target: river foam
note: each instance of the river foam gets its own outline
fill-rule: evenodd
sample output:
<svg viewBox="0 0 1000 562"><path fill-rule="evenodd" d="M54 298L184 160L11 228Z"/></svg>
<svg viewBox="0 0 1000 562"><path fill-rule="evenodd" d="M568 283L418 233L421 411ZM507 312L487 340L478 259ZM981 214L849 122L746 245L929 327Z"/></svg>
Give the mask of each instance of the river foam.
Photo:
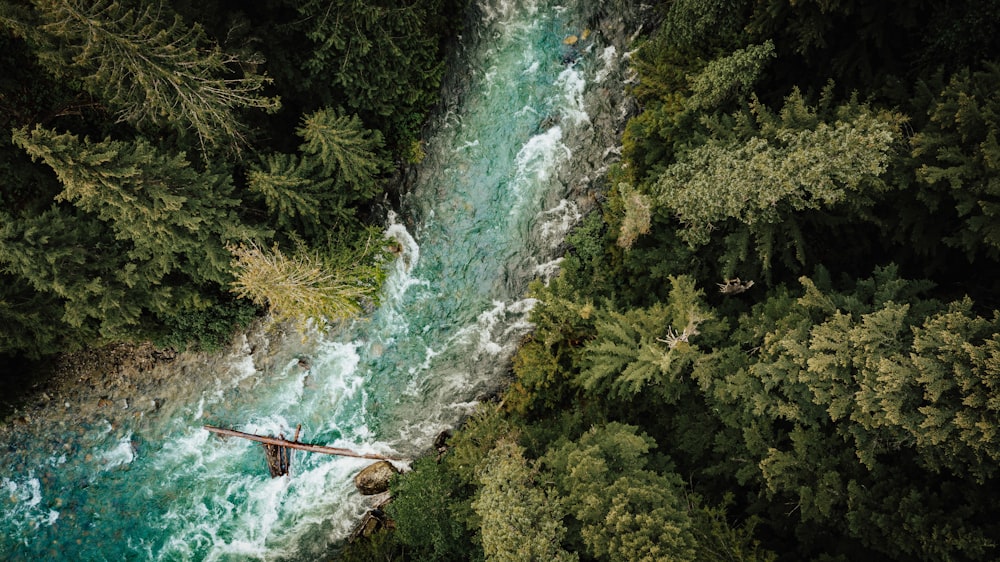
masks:
<svg viewBox="0 0 1000 562"><path fill-rule="evenodd" d="M292 436L301 425L301 441L410 458L428 451L436 434L455 425L509 381L511 353L532 327L528 318L535 301L525 296L530 281L556 275L563 238L585 211L586 194L616 155L614 148L624 112L607 94L621 77L622 45L613 45L598 30L574 46L565 41L595 22L594 14L540 0L481 0L471 7L467 32L457 50L443 95L447 106L428 124L427 157L385 228L397 248L378 307L364 317L326 333L284 334L279 326L236 342L224 357L178 362L173 373L131 395L86 398L101 405L70 403L49 418L13 438L3 460L18 470L0 478L0 559L149 560L320 560L332 545L346 537L369 505L353 486L352 478L368 461L295 452L290 475L271 480L259 444L208 434L201 424L220 425L259 434Z"/></svg>

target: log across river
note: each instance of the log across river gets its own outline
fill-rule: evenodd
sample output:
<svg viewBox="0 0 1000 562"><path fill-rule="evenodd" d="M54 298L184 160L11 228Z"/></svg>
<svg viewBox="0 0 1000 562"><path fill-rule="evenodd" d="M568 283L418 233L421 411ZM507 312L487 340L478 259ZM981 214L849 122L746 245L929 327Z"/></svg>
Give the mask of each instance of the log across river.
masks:
<svg viewBox="0 0 1000 562"><path fill-rule="evenodd" d="M174 361L171 375L137 383L129 395L91 396L85 383L76 398L53 400L21 425L0 427L0 560L121 560L188 561L321 560L349 533L369 507L351 480L373 457L414 458L430 449L435 436L473 411L478 400L498 391L509 377L511 353L531 328L529 282L554 276L566 233L582 216L616 156L625 110L627 38L636 31L611 12L629 2L522 0L472 0L461 40L454 46L442 95L442 106L427 126L424 161L410 172L399 206L384 227L403 250L392 263L378 308L346 327L325 335L277 337L273 332L251 333L223 355ZM245 439L216 439L202 425L231 427L244 434L275 435L299 423L319 452L354 450L363 456L297 455L290 477L271 479L261 467L260 446Z"/></svg>
<svg viewBox="0 0 1000 562"><path fill-rule="evenodd" d="M291 441L278 437L264 436L223 428L205 425L204 430L221 435L241 438L265 444L310 452L339 456L376 460L399 461L407 460L374 453L363 453L344 448L333 447L299 442L295 440Z"/></svg>

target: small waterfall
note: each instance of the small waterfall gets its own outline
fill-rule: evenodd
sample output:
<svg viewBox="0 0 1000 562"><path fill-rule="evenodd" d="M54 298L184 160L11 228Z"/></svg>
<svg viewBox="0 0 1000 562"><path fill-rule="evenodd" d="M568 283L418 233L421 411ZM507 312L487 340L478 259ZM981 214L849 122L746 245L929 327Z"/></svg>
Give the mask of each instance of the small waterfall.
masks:
<svg viewBox="0 0 1000 562"><path fill-rule="evenodd" d="M5 427L4 472L0 478L0 560L309 560L321 557L331 544L345 537L367 507L351 480L367 461L296 453L291 476L270 480L259 445L236 439L221 439L201 429L202 424L224 425L255 434L288 434L301 423L304 441L399 456L415 456L427 450L436 434L462 420L478 399L502 387L515 346L531 327L527 318L534 302L524 296L531 279L549 279L557 270L559 249L566 233L593 203L592 192L615 157L618 137L627 112L623 90L624 25L597 2L587 9L529 0L495 0L473 5L444 94L444 107L429 126L425 158L386 229L404 249L393 265L380 308L336 333L304 340L293 334L251 333L227 354L180 359L126 398L107 400L80 390L80 400L50 405L25 427Z"/></svg>

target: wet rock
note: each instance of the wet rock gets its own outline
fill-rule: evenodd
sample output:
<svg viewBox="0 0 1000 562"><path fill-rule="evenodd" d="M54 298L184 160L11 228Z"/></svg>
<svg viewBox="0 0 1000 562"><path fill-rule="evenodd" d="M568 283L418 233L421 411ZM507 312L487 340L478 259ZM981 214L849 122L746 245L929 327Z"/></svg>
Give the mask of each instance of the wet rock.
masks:
<svg viewBox="0 0 1000 562"><path fill-rule="evenodd" d="M388 461L379 461L367 467L360 472L356 476L354 480L356 487L362 495L374 495L388 491L389 487L389 483L393 475L399 471Z"/></svg>
<svg viewBox="0 0 1000 562"><path fill-rule="evenodd" d="M447 441L452 435L451 430L444 430L438 434L434 441L434 447L437 452L437 462L440 463L441 459L447 452L449 447L448 446Z"/></svg>
<svg viewBox="0 0 1000 562"><path fill-rule="evenodd" d="M438 434L434 441L434 448L440 452L444 449L447 449L447 440L452 437L452 432L446 429Z"/></svg>
<svg viewBox="0 0 1000 562"><path fill-rule="evenodd" d="M384 502L366 512L362 519L349 537L349 542L353 542L360 538L369 538L384 529L391 530L396 528L395 522L382 510L380 506L388 502Z"/></svg>

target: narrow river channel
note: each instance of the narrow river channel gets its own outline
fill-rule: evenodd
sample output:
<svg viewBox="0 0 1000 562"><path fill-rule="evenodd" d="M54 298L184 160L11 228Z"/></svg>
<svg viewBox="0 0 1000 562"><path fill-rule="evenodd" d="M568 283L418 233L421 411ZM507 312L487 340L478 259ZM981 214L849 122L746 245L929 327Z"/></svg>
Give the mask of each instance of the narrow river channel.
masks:
<svg viewBox="0 0 1000 562"><path fill-rule="evenodd" d="M614 161L624 109L626 26L599 1L576 7L540 0L490 1L472 5L445 90L443 106L428 128L425 160L413 171L398 211L390 215L386 230L404 249L393 265L380 307L348 327L304 343L298 337L249 340L230 355L200 366L188 364L152 396L138 396L108 405L115 415L81 416L75 403L53 404L24 428L6 428L0 476L0 560L318 560L349 533L369 504L353 487L352 477L370 461L296 452L290 477L270 479L259 444L208 434L202 424L220 425L252 433L290 436L301 423L303 441L410 458L427 451L437 433L458 423L479 399L503 386L515 346L530 329L528 315L533 303L525 295L530 280L553 276L564 235L587 208L607 166ZM284 340L289 348L267 350L270 362L255 360L264 345L277 346Z"/></svg>

